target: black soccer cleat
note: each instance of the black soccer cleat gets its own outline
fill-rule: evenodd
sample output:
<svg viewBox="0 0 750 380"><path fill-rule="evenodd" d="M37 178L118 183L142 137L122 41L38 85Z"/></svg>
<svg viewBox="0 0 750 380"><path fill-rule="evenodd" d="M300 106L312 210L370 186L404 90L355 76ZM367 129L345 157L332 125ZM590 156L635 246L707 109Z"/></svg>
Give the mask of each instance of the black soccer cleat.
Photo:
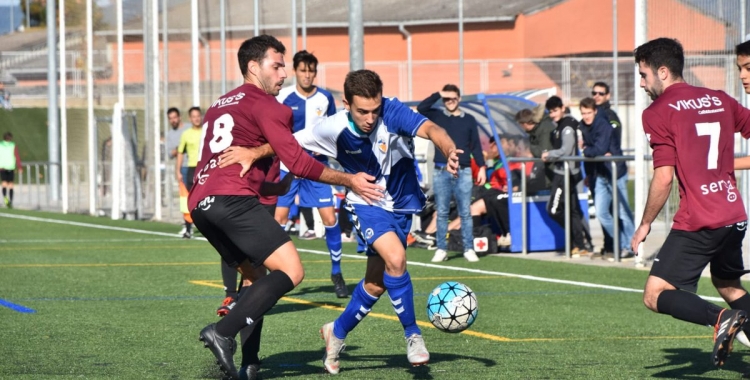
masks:
<svg viewBox="0 0 750 380"><path fill-rule="evenodd" d="M258 373L260 370L260 364L252 364L241 367L239 375L240 380L258 380Z"/></svg>
<svg viewBox="0 0 750 380"><path fill-rule="evenodd" d="M714 366L722 366L725 362L732 350L733 341L737 333L742 330L743 326L747 320L747 315L745 311L741 310L736 310L724 309L719 315L718 321L715 326L715 332L714 339L715 343L713 351L712 359Z"/></svg>
<svg viewBox="0 0 750 380"><path fill-rule="evenodd" d="M331 279L334 285L334 292L338 298L348 298L348 290L346 286L345 282L341 273L331 275Z"/></svg>
<svg viewBox="0 0 750 380"><path fill-rule="evenodd" d="M223 373L232 379L239 379L239 375L233 361L233 353L235 352L237 344L233 337L225 337L221 336L216 333L216 324L210 324L200 331L199 340L203 342L205 347L209 348L214 355L220 368Z"/></svg>

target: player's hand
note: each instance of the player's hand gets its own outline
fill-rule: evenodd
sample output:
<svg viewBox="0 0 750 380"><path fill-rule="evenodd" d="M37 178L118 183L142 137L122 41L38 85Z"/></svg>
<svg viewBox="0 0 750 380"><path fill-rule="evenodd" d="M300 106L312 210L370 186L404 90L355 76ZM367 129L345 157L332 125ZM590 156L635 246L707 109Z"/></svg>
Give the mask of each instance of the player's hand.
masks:
<svg viewBox="0 0 750 380"><path fill-rule="evenodd" d="M19 167L18 170L19 175L23 173L23 171L24 171L22 167Z"/></svg>
<svg viewBox="0 0 750 380"><path fill-rule="evenodd" d="M548 161L548 159L549 153L546 151L542 153L540 158L544 161Z"/></svg>
<svg viewBox="0 0 750 380"><path fill-rule="evenodd" d="M650 233L651 227L650 223L647 225L641 224L636 230L631 241L631 248L636 255L640 253L638 248L641 243L646 240L647 235Z"/></svg>
<svg viewBox="0 0 750 380"><path fill-rule="evenodd" d="M459 166L459 160L458 155L462 154L464 150L458 149L453 149L448 153L447 159L446 170L455 177L457 178L458 174Z"/></svg>
<svg viewBox="0 0 750 380"><path fill-rule="evenodd" d="M375 177L363 172L361 172L353 175L350 188L351 190L360 196L369 204L380 201L383 196L384 187L378 185L373 183L376 179Z"/></svg>
<svg viewBox="0 0 750 380"><path fill-rule="evenodd" d="M225 149L219 157L219 167L222 168L235 164L240 164L242 168L240 173L240 177L244 177L244 176L258 158L257 149L237 146L230 146L229 148Z"/></svg>

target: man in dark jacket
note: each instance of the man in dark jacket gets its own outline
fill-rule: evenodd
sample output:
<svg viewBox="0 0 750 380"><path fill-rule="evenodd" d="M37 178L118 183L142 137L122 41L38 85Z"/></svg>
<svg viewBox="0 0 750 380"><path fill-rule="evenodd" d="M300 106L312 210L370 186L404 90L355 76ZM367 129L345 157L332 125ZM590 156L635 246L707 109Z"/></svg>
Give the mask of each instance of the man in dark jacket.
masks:
<svg viewBox="0 0 750 380"><path fill-rule="evenodd" d="M542 158L542 153L553 149L552 140L552 135L556 128L556 125L549 116L545 114L545 106L542 103L533 109L523 109L516 114L515 119L527 133L529 137L530 151L535 158ZM550 188L552 179L554 176L554 170L553 163L545 163L546 189Z"/></svg>
<svg viewBox="0 0 750 380"><path fill-rule="evenodd" d="M612 183L611 164L602 162L584 164L589 184L594 190L594 200L597 216L604 230L612 236L614 231L614 221L610 208L614 191L618 191L619 206L618 210L622 225L620 232L620 246L623 250L621 257L626 258L633 257L633 253L629 250L628 245L635 229L632 216L627 199L627 192L623 192L620 188L625 188L627 184L627 176L624 170L614 187ZM621 156L623 151L612 148L612 129L608 121L602 113L598 112L595 101L591 98L584 98L580 103L582 119L581 126L584 141L583 156L588 157L598 157L608 155ZM616 172L621 173L619 166Z"/></svg>
<svg viewBox="0 0 750 380"><path fill-rule="evenodd" d="M447 243L448 223L451 197L455 196L456 202L461 220L461 230L463 245L463 255L468 261L473 262L479 261L473 246L473 225L470 213L472 182L479 186L484 185L486 178L486 169L481 144L479 139L477 123L474 117L462 111L459 106L460 102L460 91L458 87L448 83L442 90L433 94L420 103L417 108L419 112L436 124L444 128L455 144L457 149L463 151L459 156L459 169L457 177L447 171L445 156L435 148L434 161L435 169L433 190L437 206L437 249L431 261L436 262L447 260ZM472 180L471 161L472 154L480 169L475 182ZM442 99L445 109L433 108L434 103Z"/></svg>
<svg viewBox="0 0 750 380"><path fill-rule="evenodd" d="M610 89L608 84L600 81L595 83L592 88L591 96L596 102L598 112L604 115L612 127L612 137L611 139L612 145L620 149L622 132L621 123L616 111L612 110L609 102L610 96ZM603 230L604 246L602 250L602 254L610 253L614 251L613 246L613 239L606 230ZM620 164L624 165L626 163L622 162L618 164L618 172Z"/></svg>

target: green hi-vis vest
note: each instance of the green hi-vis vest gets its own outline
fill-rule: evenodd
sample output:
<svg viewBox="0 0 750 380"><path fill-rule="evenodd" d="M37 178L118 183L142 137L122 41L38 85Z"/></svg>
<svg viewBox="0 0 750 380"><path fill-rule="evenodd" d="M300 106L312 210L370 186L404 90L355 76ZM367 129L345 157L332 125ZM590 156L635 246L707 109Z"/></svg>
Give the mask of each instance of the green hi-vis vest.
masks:
<svg viewBox="0 0 750 380"><path fill-rule="evenodd" d="M11 170L16 170L15 142L5 141L0 141L0 169Z"/></svg>

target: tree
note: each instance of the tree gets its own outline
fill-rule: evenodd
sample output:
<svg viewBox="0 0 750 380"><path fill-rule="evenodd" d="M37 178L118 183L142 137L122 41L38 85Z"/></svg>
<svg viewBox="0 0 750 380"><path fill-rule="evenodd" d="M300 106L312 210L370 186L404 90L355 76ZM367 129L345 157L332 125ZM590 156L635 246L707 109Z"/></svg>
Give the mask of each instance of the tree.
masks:
<svg viewBox="0 0 750 380"><path fill-rule="evenodd" d="M85 27L86 21L86 1L93 1L93 26L94 30L102 29L105 25L103 19L103 13L94 0L65 0L65 16L66 25L70 27ZM32 26L46 26L46 21L47 0L30 0L29 5L29 11L30 21ZM26 15L26 1L21 0L21 9ZM60 2L56 1L56 8L58 11ZM57 19L59 21L59 14Z"/></svg>

